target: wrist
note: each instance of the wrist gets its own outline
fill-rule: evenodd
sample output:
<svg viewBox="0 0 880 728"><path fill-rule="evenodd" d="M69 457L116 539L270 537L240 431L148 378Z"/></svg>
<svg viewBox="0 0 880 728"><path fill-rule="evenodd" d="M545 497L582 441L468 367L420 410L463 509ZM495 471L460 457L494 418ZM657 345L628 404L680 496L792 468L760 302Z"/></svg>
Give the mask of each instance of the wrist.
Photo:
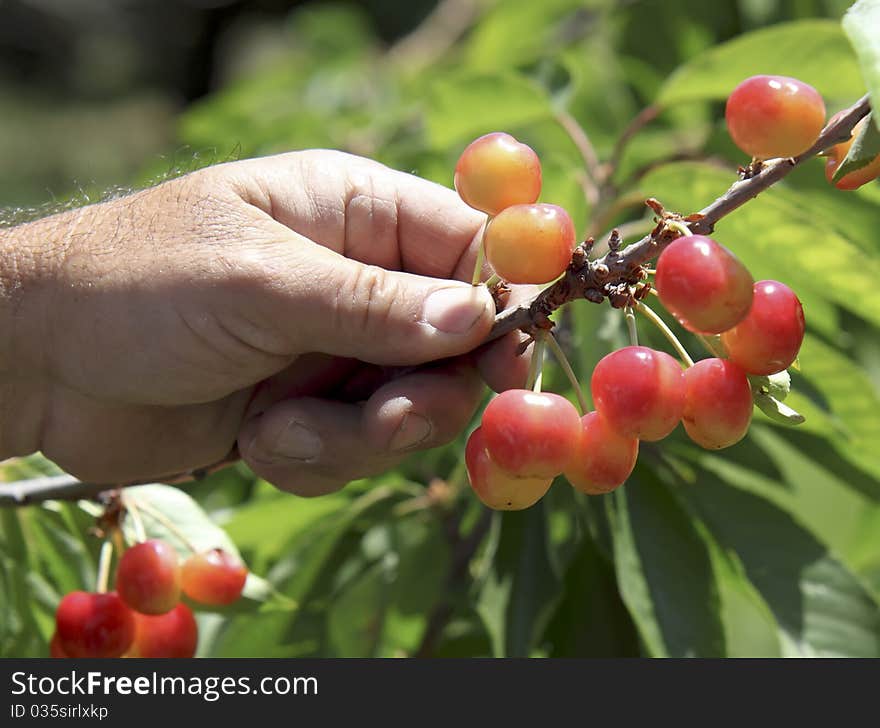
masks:
<svg viewBox="0 0 880 728"><path fill-rule="evenodd" d="M15 227L0 229L0 459L32 453L40 448L40 432L44 417L47 387L45 373L44 360L46 307L42 302L47 270L45 266L52 257L43 246L50 250L52 239L49 234L56 225L44 220Z"/></svg>

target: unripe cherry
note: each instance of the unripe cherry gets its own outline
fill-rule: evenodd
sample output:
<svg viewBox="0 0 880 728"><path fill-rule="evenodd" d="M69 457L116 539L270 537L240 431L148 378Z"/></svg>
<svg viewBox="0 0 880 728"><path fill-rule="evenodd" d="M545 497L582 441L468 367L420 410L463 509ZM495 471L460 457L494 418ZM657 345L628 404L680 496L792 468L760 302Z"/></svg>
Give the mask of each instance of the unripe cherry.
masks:
<svg viewBox="0 0 880 728"><path fill-rule="evenodd" d="M114 593L89 593L82 591L68 593L61 601L56 612L56 629L60 649L71 658L84 658L89 657L108 658L122 656L132 644L135 627L133 611Z"/></svg>
<svg viewBox="0 0 880 728"><path fill-rule="evenodd" d="M621 435L609 425L598 412L592 411L582 417L582 431L576 454L564 474L574 488L589 495L605 494L612 491L624 483L633 470L637 459L639 443L637 439Z"/></svg>
<svg viewBox="0 0 880 728"><path fill-rule="evenodd" d="M472 207L491 215L495 215L511 205L534 203L540 195L542 179L540 162L536 153L528 146L519 142L508 133L495 132L480 137L467 146L461 155L455 168L454 185L463 201Z"/></svg>
<svg viewBox="0 0 880 728"><path fill-rule="evenodd" d="M247 578L247 569L236 557L222 549L216 548L209 551L193 554L184 563L182 569L182 589L187 596L195 601L211 605L227 605L233 603L240 597Z"/></svg>
<svg viewBox="0 0 880 728"><path fill-rule="evenodd" d="M164 614L154 616L150 615L135 614L136 627L134 640L129 656L147 658L191 658L195 654L198 638L197 624L192 612L186 604L178 603L173 609Z"/></svg>
<svg viewBox="0 0 880 728"><path fill-rule="evenodd" d="M752 306L748 314L736 327L722 334L722 340L730 359L750 374L765 375L777 373L789 367L797 357L805 332L805 321L801 303L792 290L783 284L771 279L755 282Z"/></svg>
<svg viewBox="0 0 880 728"><path fill-rule="evenodd" d="M692 235L675 239L660 255L656 266L655 287L664 306L690 331L705 334L717 334L731 328L744 318L751 305L753 293L753 279L748 270L738 258L711 238L699 235Z"/></svg>
<svg viewBox="0 0 880 728"><path fill-rule="evenodd" d="M758 75L746 79L735 88L728 98L726 108L726 120L729 133L738 147L751 156L760 159L796 156L804 152L814 144L824 126L826 112L823 98L812 86L791 77L766 75Z"/></svg>
<svg viewBox="0 0 880 728"><path fill-rule="evenodd" d="M732 361L716 358L709 358L698 362L684 372L686 388L683 424L689 437L700 446L709 449L719 449L728 447L740 441L747 434L753 411L753 401L751 388L745 372Z"/></svg>
<svg viewBox="0 0 880 728"><path fill-rule="evenodd" d="M566 398L551 393L514 389L504 391L493 399L485 409L482 419L482 431L488 453L495 464L512 476L538 478L552 478L564 471L575 451L581 428L580 418L576 409Z"/></svg>
<svg viewBox="0 0 880 728"><path fill-rule="evenodd" d="M491 220L486 230L484 240L487 259L498 275L510 283L525 284L540 284L552 281L563 273L570 261L575 242L575 231L573 223L567 212L559 206L547 204L524 204L508 207Z"/></svg>
<svg viewBox="0 0 880 728"><path fill-rule="evenodd" d="M850 140L836 145L829 150L825 168L826 180L841 190L853 191L880 176L880 153L865 166L848 173L835 183L833 179L834 172L846 156L855 140L866 123L870 123L867 118L863 118L854 128Z"/></svg>
<svg viewBox="0 0 880 728"><path fill-rule="evenodd" d="M169 543L155 538L136 544L125 551L120 560L117 572L116 583L117 592L129 607L143 614L158 615L169 611L179 602L181 573L177 552Z"/></svg>
<svg viewBox="0 0 880 728"><path fill-rule="evenodd" d="M471 486L478 497L487 507L497 510L522 510L533 505L545 495L552 483L552 478L535 478L514 476L506 472L493 462L486 448L482 428L478 427L468 439L465 451L465 461Z"/></svg>
<svg viewBox="0 0 880 728"><path fill-rule="evenodd" d="M606 355L595 367L591 380L591 388L596 409L614 429L624 436L644 440L655 441L666 437L676 426L683 414L685 386L681 365L667 353L640 346L628 346Z"/></svg>

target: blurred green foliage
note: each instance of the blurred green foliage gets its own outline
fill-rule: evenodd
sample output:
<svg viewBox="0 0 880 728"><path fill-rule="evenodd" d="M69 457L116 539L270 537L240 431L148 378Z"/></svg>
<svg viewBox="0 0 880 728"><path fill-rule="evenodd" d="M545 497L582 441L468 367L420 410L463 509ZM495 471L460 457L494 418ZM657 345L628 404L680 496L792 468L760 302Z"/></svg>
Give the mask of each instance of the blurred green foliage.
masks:
<svg viewBox="0 0 880 728"><path fill-rule="evenodd" d="M188 489L275 592L295 604L231 614L201 614L200 654L223 656L699 656L880 655L880 317L878 220L880 188L876 182L854 193L840 193L825 182L821 161L813 161L717 225L717 239L740 255L756 278L778 278L795 287L805 304L808 332L788 403L808 417L796 430L773 424L758 411L748 439L720 454L699 450L679 430L662 443L643 443L638 468L625 486L609 496L582 498L561 478L538 506L522 513L488 514L469 492L462 464L463 440L410 460L393 473L351 484L338 494L311 501L283 495L238 467ZM738 81L757 72L793 75L819 88L833 113L865 93L865 78L839 21L849 2L809 0L643 0L502 0L476 3L476 17L459 37L428 21L416 35L391 47L380 43L356 4L313 3L292 14L280 32L282 49L186 111L179 120L179 142L207 161L327 146L366 155L449 186L457 157L471 138L505 129L536 149L544 164L544 201L566 205L584 236L625 224L639 236L651 220L641 202L650 195L683 214L701 209L729 186L742 159L723 129L723 100ZM53 608L63 590L84 586L94 578L96 540L85 535L88 515L74 505L0 511L0 655L45 655ZM615 194L594 205L584 199L582 158L559 121L562 110L579 121L604 160L630 120L647 104L656 104L660 115L630 142L612 181ZM580 301L560 315L561 339L584 382L600 357L625 341L620 312ZM551 368L546 386L571 395L563 377ZM149 181L168 164L164 159L142 171ZM664 347L655 331L642 327L643 341ZM695 339L684 337L691 352L701 351Z"/></svg>

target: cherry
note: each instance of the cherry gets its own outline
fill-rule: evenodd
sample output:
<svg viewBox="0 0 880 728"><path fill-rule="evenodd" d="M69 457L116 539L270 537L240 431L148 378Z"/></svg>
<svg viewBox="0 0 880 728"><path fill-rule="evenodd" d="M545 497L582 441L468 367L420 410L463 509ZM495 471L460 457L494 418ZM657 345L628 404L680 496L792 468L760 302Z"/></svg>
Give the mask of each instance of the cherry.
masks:
<svg viewBox="0 0 880 728"><path fill-rule="evenodd" d="M495 464L512 476L531 478L553 478L564 470L574 453L581 430L580 418L576 409L567 399L556 394L517 389L504 391L493 399L485 409L482 419L482 431L487 451Z"/></svg>
<svg viewBox="0 0 880 728"><path fill-rule="evenodd" d="M465 451L465 461L471 485L480 500L488 507L497 510L521 510L532 506L546 494L552 483L552 478L519 477L509 474L493 462L486 448L483 427L478 427L468 439Z"/></svg>
<svg viewBox="0 0 880 728"><path fill-rule="evenodd" d="M95 657L107 658L122 656L132 644L135 629L134 614L116 593L91 593L76 591L68 594L61 600L56 612L56 628L60 650L74 658Z"/></svg>
<svg viewBox="0 0 880 728"><path fill-rule="evenodd" d="M722 334L722 341L728 352L729 358L748 373L763 375L778 373L792 364L797 357L805 332L805 322L802 306L794 292L784 284L771 280L755 282L752 306L746 317L732 329Z"/></svg>
<svg viewBox="0 0 880 728"><path fill-rule="evenodd" d="M565 476L576 489L587 494L596 495L610 492L623 484L633 470L637 459L639 443L637 439L623 436L613 429L597 411L587 413L582 418L582 431L575 457L564 472Z"/></svg>
<svg viewBox="0 0 880 728"><path fill-rule="evenodd" d="M689 331L705 334L717 334L731 328L744 318L751 306L753 291L753 279L746 267L727 249L709 237L693 235L679 238L672 242L659 257L656 268L655 285L662 303Z"/></svg>
<svg viewBox="0 0 880 728"><path fill-rule="evenodd" d="M211 605L227 605L233 603L240 597L247 578L247 569L236 557L220 548L216 548L209 551L193 554L184 563L182 569L182 587L185 594L195 601Z"/></svg>
<svg viewBox="0 0 880 728"><path fill-rule="evenodd" d="M463 201L472 207L494 216L511 205L535 202L540 194L542 179L540 162L536 153L528 146L519 142L511 135L501 132L495 132L480 137L467 146L461 155L455 168L454 185Z"/></svg>
<svg viewBox="0 0 880 728"><path fill-rule="evenodd" d="M592 375L591 388L596 409L616 431L627 437L653 441L662 439L674 429L683 414L685 389L683 373L679 363L668 354L641 346L628 346L607 355L597 364Z"/></svg>
<svg viewBox="0 0 880 728"><path fill-rule="evenodd" d="M60 638L57 631L52 636L49 645L49 653L51 658L68 658L69 656L64 650L60 642Z"/></svg>
<svg viewBox="0 0 880 728"><path fill-rule="evenodd" d="M195 654L198 638L198 630L196 621L190 608L182 603L178 603L173 609L164 614L154 616L139 614L135 615L136 627L134 640L130 654L131 657L155 658L191 658Z"/></svg>
<svg viewBox="0 0 880 728"><path fill-rule="evenodd" d="M168 612L179 602L181 572L177 554L174 548L168 543L157 539L153 539L134 545L126 551L120 559L116 580L116 588L119 595L131 608L143 614L156 615Z"/></svg>
<svg viewBox="0 0 880 728"><path fill-rule="evenodd" d="M686 388L683 424L687 433L694 442L707 449L722 449L738 442L747 434L753 411L753 402L751 388L745 372L732 361L716 358L710 358L698 362L684 372Z"/></svg>
<svg viewBox="0 0 880 728"><path fill-rule="evenodd" d="M880 155L876 156L873 160L866 165L845 175L835 183L833 179L834 172L846 156L855 139L859 134L865 123L869 123L867 118L863 118L855 127L849 141L838 144L831 148L827 153L829 157L826 162L825 172L827 181L839 189L848 191L856 189L880 176Z"/></svg>
<svg viewBox="0 0 880 728"><path fill-rule="evenodd" d="M572 220L564 209L555 205L543 204L521 204L506 208L490 221L485 233L486 256L496 273L510 283L537 284L550 282L563 273L570 261L575 242L575 232Z"/></svg>
<svg viewBox="0 0 880 728"><path fill-rule="evenodd" d="M727 100L726 119L729 132L737 146L752 157L760 159L797 156L811 147L824 126L826 110L822 97L812 86L793 78L782 76L758 75L746 79L735 88Z"/></svg>

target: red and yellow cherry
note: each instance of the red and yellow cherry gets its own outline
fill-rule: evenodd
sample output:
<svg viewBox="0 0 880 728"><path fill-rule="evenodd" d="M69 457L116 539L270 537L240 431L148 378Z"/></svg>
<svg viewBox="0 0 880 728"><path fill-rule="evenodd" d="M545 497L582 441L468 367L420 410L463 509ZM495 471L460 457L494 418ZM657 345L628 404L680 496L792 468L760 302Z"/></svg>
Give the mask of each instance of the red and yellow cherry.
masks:
<svg viewBox="0 0 880 728"><path fill-rule="evenodd" d="M134 641L128 656L147 658L191 658L195 654L198 638L198 630L196 621L190 608L182 603L178 603L173 609L164 614L156 615L135 614L136 627Z"/></svg>
<svg viewBox="0 0 880 728"><path fill-rule="evenodd" d="M760 375L769 375L782 371L791 365L797 357L805 332L805 321L801 303L792 290L783 284L771 279L755 282L752 305L746 317L732 329L722 334L722 340L730 359L748 373Z"/></svg>
<svg viewBox="0 0 880 728"><path fill-rule="evenodd" d="M513 205L534 203L540 194L542 181L540 161L536 153L528 146L519 142L511 135L501 132L495 132L480 137L467 146L461 155L455 168L454 185L463 201L472 207L492 216Z"/></svg>
<svg viewBox="0 0 880 728"><path fill-rule="evenodd" d="M514 389L505 391L493 398L484 411L481 428L486 448L493 462L500 468L513 476L525 478L553 478L565 469L576 449L581 429L580 418L576 409L566 398L551 393Z"/></svg>
<svg viewBox="0 0 880 728"><path fill-rule="evenodd" d="M510 283L527 284L540 284L550 282L562 274L570 261L575 242L575 231L573 223L567 212L559 206L546 204L521 204L506 208L490 221L485 232L484 241L487 259L497 274Z"/></svg>
<svg viewBox="0 0 880 728"><path fill-rule="evenodd" d="M222 549L216 548L209 551L193 554L184 563L182 569L182 588L187 597L201 603L211 605L227 605L233 603L240 597L247 578L247 568L236 557Z"/></svg>
<svg viewBox="0 0 880 728"><path fill-rule="evenodd" d="M682 369L678 362L667 353L640 346L628 346L608 354L596 366L591 377L591 390L597 411L604 417L608 424L623 436L651 441L659 440L671 433L683 415L685 387Z"/></svg>
<svg viewBox="0 0 880 728"><path fill-rule="evenodd" d="M497 510L522 510L533 505L545 495L552 483L552 478L518 477L506 472L493 462L486 448L482 427L478 427L468 439L465 451L465 461L471 486L478 497L487 507Z"/></svg>
<svg viewBox="0 0 880 728"><path fill-rule="evenodd" d="M635 438L623 436L613 429L597 411L587 413L582 418L582 431L576 454L563 474L575 489L590 495L597 495L611 492L624 483L634 469L638 454L639 442Z"/></svg>
<svg viewBox="0 0 880 728"><path fill-rule="evenodd" d="M726 122L731 137L739 148L754 158L763 159L798 156L814 144L824 126L826 111L822 96L811 86L799 80L784 76L758 75L746 79L735 88L728 98L726 108Z"/></svg>
<svg viewBox="0 0 880 728"><path fill-rule="evenodd" d="M128 606L143 614L156 615L168 612L179 602L181 571L176 550L168 543L157 538L136 544L124 552L119 563L116 580L116 589L119 595Z"/></svg>
<svg viewBox="0 0 880 728"><path fill-rule="evenodd" d="M710 358L698 362L684 372L686 388L683 425L690 438L705 449L719 449L728 447L740 441L747 433L751 420L753 409L752 391L745 372L732 361L716 358Z"/></svg>
<svg viewBox="0 0 880 728"><path fill-rule="evenodd" d="M827 152L828 157L825 168L826 179L839 189L850 191L856 189L880 176L880 154L865 166L848 173L835 183L833 179L834 172L846 156L855 140L866 123L870 123L868 119L864 118L854 127L851 140L836 145Z"/></svg>
<svg viewBox="0 0 880 728"><path fill-rule="evenodd" d="M51 658L68 658L69 656L64 650L61 645L59 636L57 630L52 636L49 645L49 654Z"/></svg>
<svg viewBox="0 0 880 728"><path fill-rule="evenodd" d="M133 612L116 593L92 593L77 591L68 594L61 600L56 612L56 629L60 650L70 657L77 658L95 657L106 658L122 656L130 647L134 638L135 624Z"/></svg>
<svg viewBox="0 0 880 728"><path fill-rule="evenodd" d="M705 334L717 334L731 328L744 318L751 306L754 282L748 270L736 256L711 238L698 235L676 238L660 255L656 266L655 286L662 303L689 331Z"/></svg>

